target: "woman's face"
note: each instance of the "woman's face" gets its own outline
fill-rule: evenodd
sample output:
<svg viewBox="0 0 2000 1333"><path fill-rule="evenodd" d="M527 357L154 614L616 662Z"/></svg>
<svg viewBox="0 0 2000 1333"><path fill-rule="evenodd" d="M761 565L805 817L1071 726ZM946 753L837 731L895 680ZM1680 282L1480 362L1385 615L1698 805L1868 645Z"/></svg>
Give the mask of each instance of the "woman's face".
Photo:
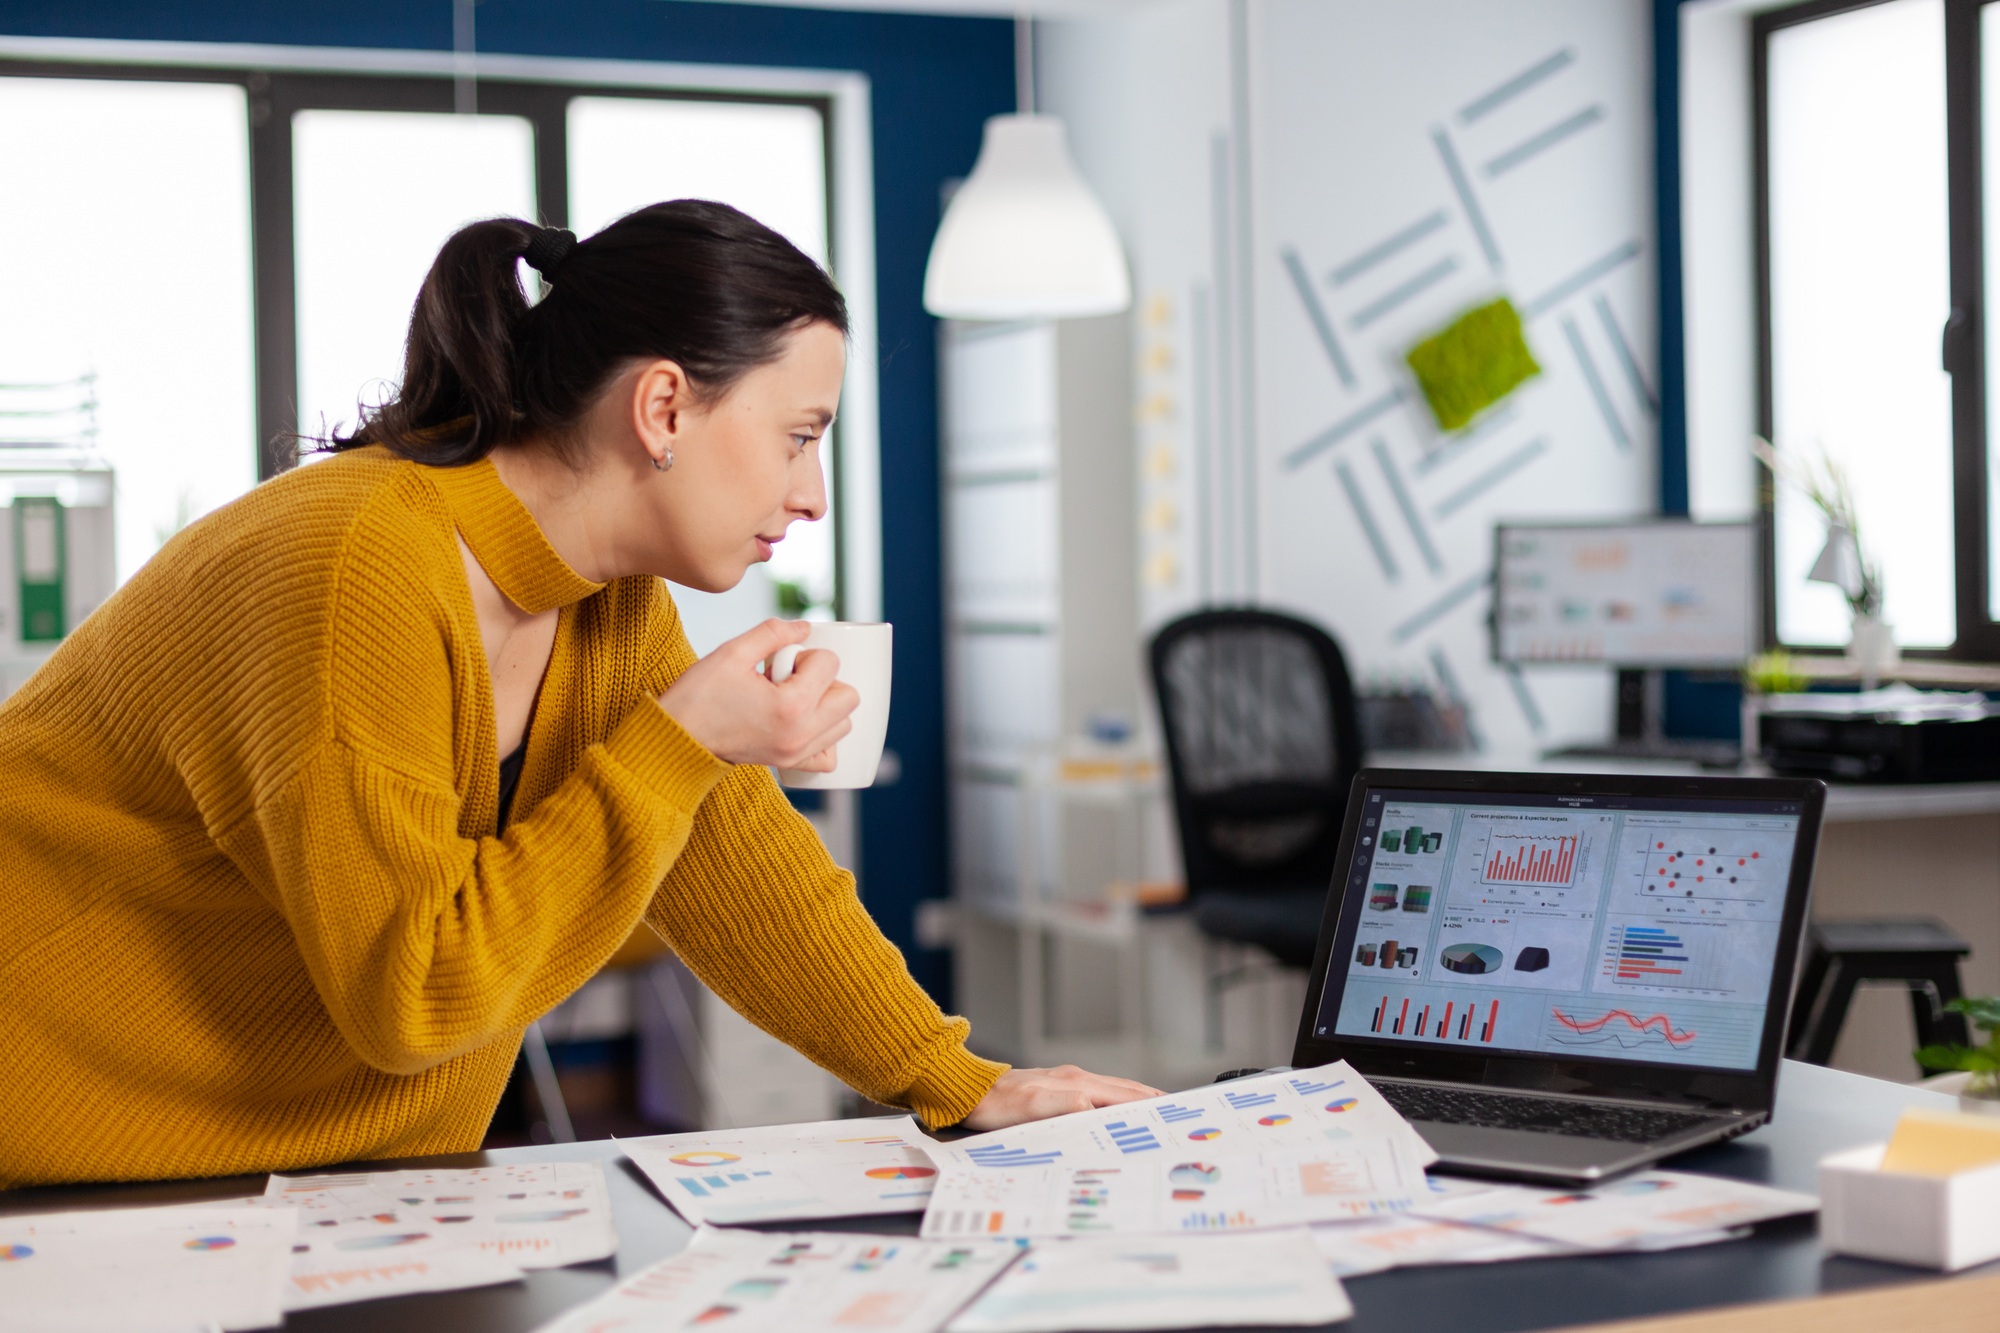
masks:
<svg viewBox="0 0 2000 1333"><path fill-rule="evenodd" d="M684 586L717 593L736 586L752 564L767 560L793 521L823 518L827 505L821 466L821 441L837 410L847 351L843 335L830 325L814 322L787 335L781 356L743 376L725 395L704 404L654 414L649 448L662 442L673 451L673 466L663 474L648 470L635 481L653 520L657 572Z"/></svg>

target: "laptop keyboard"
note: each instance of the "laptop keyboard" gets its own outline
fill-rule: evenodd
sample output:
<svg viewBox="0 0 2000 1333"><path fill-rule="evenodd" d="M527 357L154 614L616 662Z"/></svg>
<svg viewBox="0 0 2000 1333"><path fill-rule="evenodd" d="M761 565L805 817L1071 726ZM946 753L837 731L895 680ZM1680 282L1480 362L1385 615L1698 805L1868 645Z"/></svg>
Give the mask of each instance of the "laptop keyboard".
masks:
<svg viewBox="0 0 2000 1333"><path fill-rule="evenodd" d="M1612 1104L1574 1102L1540 1097L1516 1096L1426 1085L1384 1081L1375 1085L1387 1101L1408 1119L1453 1124L1559 1134L1618 1142L1651 1143L1714 1120L1713 1116L1698 1113L1650 1110Z"/></svg>

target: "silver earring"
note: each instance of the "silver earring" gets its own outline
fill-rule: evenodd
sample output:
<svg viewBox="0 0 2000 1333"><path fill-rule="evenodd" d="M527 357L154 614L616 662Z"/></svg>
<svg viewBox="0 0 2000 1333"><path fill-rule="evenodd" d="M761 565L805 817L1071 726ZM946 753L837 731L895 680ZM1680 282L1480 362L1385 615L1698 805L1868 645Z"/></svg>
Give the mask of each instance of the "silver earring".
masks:
<svg viewBox="0 0 2000 1333"><path fill-rule="evenodd" d="M663 458L652 458L652 464L655 470L663 473L671 469L674 464L674 456L671 449L665 449Z"/></svg>

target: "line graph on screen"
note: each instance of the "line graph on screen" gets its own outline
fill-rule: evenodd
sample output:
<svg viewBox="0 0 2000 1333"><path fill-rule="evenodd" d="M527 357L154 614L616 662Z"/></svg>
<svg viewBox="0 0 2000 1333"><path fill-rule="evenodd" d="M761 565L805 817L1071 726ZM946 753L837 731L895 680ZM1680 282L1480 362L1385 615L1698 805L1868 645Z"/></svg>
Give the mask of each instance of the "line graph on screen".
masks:
<svg viewBox="0 0 2000 1333"><path fill-rule="evenodd" d="M1551 1006L1544 1029L1544 1037L1553 1046L1599 1057L1640 1059L1741 1067L1754 1063L1762 1025L1759 1014L1721 1010L1702 1013L1698 1019L1686 1013L1658 1012L1621 1008L1582 1010Z"/></svg>

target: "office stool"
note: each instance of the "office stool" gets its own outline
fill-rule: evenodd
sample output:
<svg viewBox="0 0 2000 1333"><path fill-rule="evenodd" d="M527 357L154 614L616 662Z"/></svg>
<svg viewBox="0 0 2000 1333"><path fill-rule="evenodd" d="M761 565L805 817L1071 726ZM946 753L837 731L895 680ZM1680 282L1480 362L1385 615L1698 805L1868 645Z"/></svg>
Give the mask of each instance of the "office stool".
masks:
<svg viewBox="0 0 2000 1333"><path fill-rule="evenodd" d="M1908 986L1919 1045L1970 1041L1963 1016L1944 1012L1944 1003L1963 996L1958 961L1970 953L1970 945L1938 920L1928 918L1853 920L1809 923L1805 962L1798 982L1786 1051L1794 1059L1825 1066L1830 1060L1856 988L1861 981L1898 981Z"/></svg>

